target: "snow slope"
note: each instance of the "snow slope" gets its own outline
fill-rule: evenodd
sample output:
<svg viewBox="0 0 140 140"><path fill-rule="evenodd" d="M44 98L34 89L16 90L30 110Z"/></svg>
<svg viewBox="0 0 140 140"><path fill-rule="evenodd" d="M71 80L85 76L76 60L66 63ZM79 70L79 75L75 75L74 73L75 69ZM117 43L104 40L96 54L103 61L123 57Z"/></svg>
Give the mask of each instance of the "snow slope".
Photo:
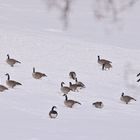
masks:
<svg viewBox="0 0 140 140"><path fill-rule="evenodd" d="M138 49L123 48L121 47L103 44L99 45L92 41L88 41L80 36L80 31L79 36L73 31L66 31L65 33L57 28L59 22L52 17L52 20L47 21L45 18L46 10L43 2L39 0L29 0L31 1L16 0L12 1L8 0L1 0L0 17L0 80L1 84L5 84L6 78L5 73L9 73L12 79L22 82L23 86L18 86L14 89L10 89L0 94L0 109L1 115L0 123L1 125L0 130L1 132L0 139L5 140L31 140L62 139L76 139L83 140L88 139L103 140L123 140L125 139L130 140L132 139L139 140L140 136L139 132L140 128L140 115L139 106L140 104L139 83L136 83L136 75L139 71L140 67L138 62L140 58L140 50ZM77 93L71 92L68 96L69 98L80 101L83 105L70 109L64 106L64 98L60 90L60 84L63 80L68 85L69 80L73 82L68 76L68 75L71 70L75 71L79 80L85 83L86 88ZM110 60L113 62L113 68L109 71L102 71L100 66L97 63L97 55ZM120 101L120 96L122 91L138 100L135 103L134 101L127 105ZM43 78L42 80L36 80L32 78L32 68L36 66L36 70L47 74L47 78ZM14 58L18 59L21 63L12 68L5 62L7 53ZM58 115L57 119L52 120L48 117L48 113L53 105L57 106ZM100 99L104 104L104 108L100 110L93 107L92 103Z"/></svg>
<svg viewBox="0 0 140 140"><path fill-rule="evenodd" d="M121 19L117 23L113 24L108 22L107 23L103 21L101 22L96 20L93 15L93 10L92 8L94 4L92 0L79 0L73 1L69 21L69 27L67 31L63 31L63 25L61 21L61 12L55 8L48 10L47 1L49 0L29 0L31 1L25 0L0 0L0 27L3 28L16 30L32 31L30 32L36 31L40 33L54 33L60 35L60 34L66 36L84 40L89 42L93 42L98 44L100 42L118 47L128 48L135 49L139 49L140 39L139 41L140 32L139 23L140 25L139 9L140 5L140 1L138 0L137 1L133 8L128 8L119 18Z"/></svg>

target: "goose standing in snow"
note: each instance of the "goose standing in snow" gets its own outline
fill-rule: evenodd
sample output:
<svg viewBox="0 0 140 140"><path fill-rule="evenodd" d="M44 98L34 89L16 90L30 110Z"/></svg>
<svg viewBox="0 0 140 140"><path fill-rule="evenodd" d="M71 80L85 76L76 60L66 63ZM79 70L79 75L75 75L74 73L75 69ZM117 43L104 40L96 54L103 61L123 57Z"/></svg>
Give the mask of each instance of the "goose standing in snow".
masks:
<svg viewBox="0 0 140 140"><path fill-rule="evenodd" d="M43 77L47 77L46 74L40 72L36 72L34 67L33 66L33 70L32 74L33 78L37 79L41 79Z"/></svg>
<svg viewBox="0 0 140 140"><path fill-rule="evenodd" d="M76 84L73 84L70 82L69 81L69 86L72 91L74 92L78 92L78 87L80 87Z"/></svg>
<svg viewBox="0 0 140 140"><path fill-rule="evenodd" d="M113 63L111 61L104 59L100 59L100 56L98 56L98 63L101 65L108 63Z"/></svg>
<svg viewBox="0 0 140 140"><path fill-rule="evenodd" d="M66 83L62 82L61 83L61 88L60 89L62 93L67 94L71 91L71 88L70 88L66 86L63 85Z"/></svg>
<svg viewBox="0 0 140 140"><path fill-rule="evenodd" d="M8 76L7 77L6 84L11 88L13 88L18 85L22 85L22 84L16 81L12 80L10 80L10 75L8 73L4 75Z"/></svg>
<svg viewBox="0 0 140 140"><path fill-rule="evenodd" d="M132 100L136 101L136 99L134 99L134 98L130 96L124 95L124 94L123 92L120 98L120 100L126 103L127 104Z"/></svg>
<svg viewBox="0 0 140 140"><path fill-rule="evenodd" d="M8 53L7 56L6 62L12 67L17 63L22 63L17 60L12 58L11 59Z"/></svg>
<svg viewBox="0 0 140 140"><path fill-rule="evenodd" d="M56 106L53 106L50 112L49 113L49 117L55 119L58 115L57 111L53 110L57 108Z"/></svg>
<svg viewBox="0 0 140 140"><path fill-rule="evenodd" d="M79 86L77 87L83 88L87 87L81 82L77 80L77 77L75 80L75 84Z"/></svg>
<svg viewBox="0 0 140 140"><path fill-rule="evenodd" d="M62 95L65 96L65 101L64 102L65 106L71 108L76 104L77 104L81 105L81 103L77 101L68 99L67 95L66 94Z"/></svg>

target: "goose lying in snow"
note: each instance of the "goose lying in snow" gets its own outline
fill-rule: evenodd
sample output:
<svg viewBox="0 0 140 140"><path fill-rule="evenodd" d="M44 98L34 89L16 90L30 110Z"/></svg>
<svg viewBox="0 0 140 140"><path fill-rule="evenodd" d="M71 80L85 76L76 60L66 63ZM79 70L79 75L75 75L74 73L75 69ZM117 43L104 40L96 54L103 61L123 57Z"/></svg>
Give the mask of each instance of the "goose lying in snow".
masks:
<svg viewBox="0 0 140 140"><path fill-rule="evenodd" d="M133 97L125 95L124 97L124 93L123 92L120 98L120 100L126 103L127 104L132 100L136 101L137 100L133 98Z"/></svg>
<svg viewBox="0 0 140 140"><path fill-rule="evenodd" d="M81 105L81 103L77 101L71 100L69 100L66 94L62 95L65 96L65 101L64 102L65 106L71 108L76 104L77 104Z"/></svg>
<svg viewBox="0 0 140 140"><path fill-rule="evenodd" d="M95 102L91 105L93 105L97 108L103 108L104 105L103 104L101 101L97 101L99 102Z"/></svg>
<svg viewBox="0 0 140 140"><path fill-rule="evenodd" d="M32 74L33 78L37 79L41 79L43 77L47 77L46 74L40 72L36 72L34 67L33 70Z"/></svg>
<svg viewBox="0 0 140 140"><path fill-rule="evenodd" d="M66 86L63 85L66 83L62 82L61 83L61 88L60 89L62 93L67 94L71 91L71 88L70 88Z"/></svg>
<svg viewBox="0 0 140 140"><path fill-rule="evenodd" d="M9 54L7 54L8 59L7 57L6 61L11 67L15 66L13 65L17 63L22 63L16 60L17 59L10 58Z"/></svg>
<svg viewBox="0 0 140 140"><path fill-rule="evenodd" d="M10 76L7 72L7 74L5 74L8 78L7 77L6 84L11 88L13 88L18 85L22 85L22 84L16 81L12 80L10 80Z"/></svg>
<svg viewBox="0 0 140 140"><path fill-rule="evenodd" d="M3 85L0 85L0 92L2 92L6 90L8 90L8 88Z"/></svg>
<svg viewBox="0 0 140 140"><path fill-rule="evenodd" d="M55 119L58 115L57 111L53 110L58 107L55 106L54 105L49 113L49 117L54 119L54 117Z"/></svg>
<svg viewBox="0 0 140 140"><path fill-rule="evenodd" d="M73 71L72 70L69 74L69 77L74 80L75 80L76 77L76 73Z"/></svg>

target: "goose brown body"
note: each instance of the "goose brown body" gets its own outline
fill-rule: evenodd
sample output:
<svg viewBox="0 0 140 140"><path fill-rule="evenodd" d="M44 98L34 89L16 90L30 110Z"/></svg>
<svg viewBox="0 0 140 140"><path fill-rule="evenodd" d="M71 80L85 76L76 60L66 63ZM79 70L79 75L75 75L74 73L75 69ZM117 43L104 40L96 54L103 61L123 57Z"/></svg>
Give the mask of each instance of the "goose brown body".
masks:
<svg viewBox="0 0 140 140"><path fill-rule="evenodd" d="M62 95L65 96L65 100L64 103L66 107L73 108L74 105L77 104L81 105L81 103L77 101L68 99L67 95L66 94Z"/></svg>
<svg viewBox="0 0 140 140"><path fill-rule="evenodd" d="M104 59L100 59L100 56L98 56L98 63L101 65L108 63L113 63L111 61Z"/></svg>
<svg viewBox="0 0 140 140"><path fill-rule="evenodd" d="M7 80L6 81L7 86L10 86L8 87L13 88L18 85L22 85L22 84L16 81L12 80L10 80L10 75L8 73L4 75L8 76Z"/></svg>
<svg viewBox="0 0 140 140"><path fill-rule="evenodd" d="M2 92L6 90L8 90L8 88L3 85L0 85L0 92Z"/></svg>
<svg viewBox="0 0 140 140"><path fill-rule="evenodd" d="M63 85L66 83L62 82L61 83L61 88L60 89L62 93L67 94L71 91L71 88L70 88L66 86Z"/></svg>
<svg viewBox="0 0 140 140"><path fill-rule="evenodd" d="M120 98L120 100L126 103L127 104L132 100L136 101L136 99L134 99L134 98L130 96L124 95L124 94L123 92Z"/></svg>
<svg viewBox="0 0 140 140"><path fill-rule="evenodd" d="M45 73L37 72L36 73L35 69L34 67L33 70L32 74L33 78L37 79L41 79L42 77L46 77L47 75Z"/></svg>
<svg viewBox="0 0 140 140"><path fill-rule="evenodd" d="M106 63L102 65L102 70L108 70L113 67L112 66L110 63Z"/></svg>
<svg viewBox="0 0 140 140"><path fill-rule="evenodd" d="M71 82L69 82L69 86L72 91L75 92L77 91L78 93L78 87L80 87L76 84L72 84Z"/></svg>
<svg viewBox="0 0 140 140"><path fill-rule="evenodd" d="M75 83L78 87L83 88L87 87L81 82L76 79L78 78L75 79Z"/></svg>
<svg viewBox="0 0 140 140"><path fill-rule="evenodd" d="M21 63L21 62L15 59L11 58L10 57L8 53L7 56L6 62L12 67L17 63Z"/></svg>

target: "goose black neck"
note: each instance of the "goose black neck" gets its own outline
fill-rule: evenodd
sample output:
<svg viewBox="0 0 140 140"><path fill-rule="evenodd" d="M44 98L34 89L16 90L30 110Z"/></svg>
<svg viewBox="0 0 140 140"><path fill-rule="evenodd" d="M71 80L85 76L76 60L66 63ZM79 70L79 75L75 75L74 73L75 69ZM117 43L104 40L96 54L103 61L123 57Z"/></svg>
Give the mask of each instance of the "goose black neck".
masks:
<svg viewBox="0 0 140 140"><path fill-rule="evenodd" d="M72 84L73 83L69 82L69 85L72 86Z"/></svg>
<svg viewBox="0 0 140 140"><path fill-rule="evenodd" d="M52 109L53 112L54 108L56 108L56 106L53 106Z"/></svg>
<svg viewBox="0 0 140 140"><path fill-rule="evenodd" d="M98 60L100 60L100 56L98 56Z"/></svg>
<svg viewBox="0 0 140 140"><path fill-rule="evenodd" d="M124 93L122 93L122 96L124 96Z"/></svg>
<svg viewBox="0 0 140 140"><path fill-rule="evenodd" d="M9 60L10 58L9 54L8 53L7 56Z"/></svg>
<svg viewBox="0 0 140 140"><path fill-rule="evenodd" d="M33 68L33 73L35 73L35 68Z"/></svg>
<svg viewBox="0 0 140 140"><path fill-rule="evenodd" d="M61 86L62 88L64 83L62 82L61 82Z"/></svg>
<svg viewBox="0 0 140 140"><path fill-rule="evenodd" d="M72 75L72 79L75 79L75 76L73 72Z"/></svg>
<svg viewBox="0 0 140 140"><path fill-rule="evenodd" d="M5 74L7 75L7 80L10 80L10 75L9 74Z"/></svg>
<svg viewBox="0 0 140 140"><path fill-rule="evenodd" d="M66 94L64 94L66 102L68 99L68 98Z"/></svg>

